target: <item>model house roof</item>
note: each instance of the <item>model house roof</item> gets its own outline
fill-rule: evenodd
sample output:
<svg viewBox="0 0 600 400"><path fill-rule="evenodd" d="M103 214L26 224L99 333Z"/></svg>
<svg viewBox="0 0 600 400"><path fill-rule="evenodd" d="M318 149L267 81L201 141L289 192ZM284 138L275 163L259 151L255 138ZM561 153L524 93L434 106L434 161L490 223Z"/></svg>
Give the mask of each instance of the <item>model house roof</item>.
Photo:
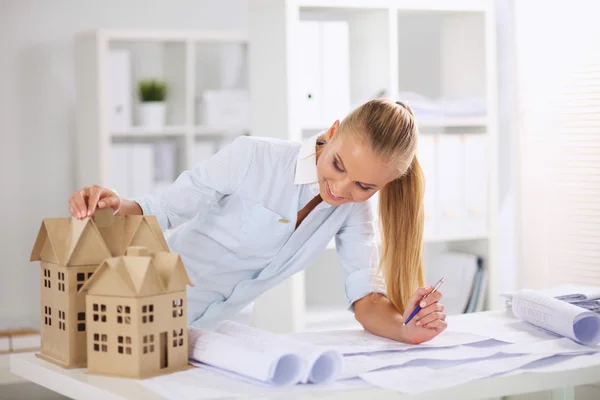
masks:
<svg viewBox="0 0 600 400"><path fill-rule="evenodd" d="M80 220L76 218L49 218L43 220L32 251L30 260L50 262L62 265L88 265L99 264L106 258L124 255L127 248L131 246L143 246L147 248L150 254L157 252L169 252L168 247L155 216L113 216L113 210L109 208L95 211L94 216Z"/></svg>
<svg viewBox="0 0 600 400"><path fill-rule="evenodd" d="M100 266L80 290L91 294L126 297L144 297L185 290L187 285L193 286L188 276L180 256L176 253L158 252L150 255L146 248L138 247L128 247L126 256L114 257L104 260Z"/></svg>

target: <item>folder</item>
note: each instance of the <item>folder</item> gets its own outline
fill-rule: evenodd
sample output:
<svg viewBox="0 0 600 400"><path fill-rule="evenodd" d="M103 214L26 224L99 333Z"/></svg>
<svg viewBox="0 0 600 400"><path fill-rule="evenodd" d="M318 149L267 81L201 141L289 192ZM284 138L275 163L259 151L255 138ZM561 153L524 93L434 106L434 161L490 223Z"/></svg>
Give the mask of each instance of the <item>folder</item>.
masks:
<svg viewBox="0 0 600 400"><path fill-rule="evenodd" d="M110 160L109 167L109 180L108 185L110 189L116 190L120 197L126 198L131 196L130 178L129 178L131 166L130 165L131 159L130 144L124 143L113 143L110 148L109 155Z"/></svg>
<svg viewBox="0 0 600 400"><path fill-rule="evenodd" d="M320 69L321 63L320 54L320 23L316 21L300 21L299 25L298 40L298 82L297 92L299 96L299 120L304 125L318 125L322 123L321 118L322 97L321 86L321 73Z"/></svg>
<svg viewBox="0 0 600 400"><path fill-rule="evenodd" d="M474 288L474 283L478 277L480 262L478 256L471 254L460 252L445 251L440 253L431 254L427 252L424 253L424 263L426 271L426 282L437 282L441 277L446 276L446 281L441 289L444 295L443 302L445 309L446 315L456 315L464 312L471 300L472 296L472 290L465 290Z"/></svg>
<svg viewBox="0 0 600 400"><path fill-rule="evenodd" d="M422 134L419 139L419 144L417 157L423 171L425 178L424 209L425 216L424 229L424 237L433 237L437 235L436 200L437 193L436 186L436 153L437 135Z"/></svg>
<svg viewBox="0 0 600 400"><path fill-rule="evenodd" d="M131 167L130 171L131 187L132 194L135 196L145 195L151 193L154 189L154 148L152 143L136 143L131 145Z"/></svg>
<svg viewBox="0 0 600 400"><path fill-rule="evenodd" d="M131 63L129 51L125 50L110 50L108 57L107 71L109 88L108 86L109 111L110 125L113 130L124 129L131 127L132 123L132 89L133 91L131 72Z"/></svg>
<svg viewBox="0 0 600 400"><path fill-rule="evenodd" d="M326 21L320 23L321 46L320 53L321 64L320 69L322 75L320 79L322 87L322 114L320 118L323 123L331 124L337 119L342 120L345 115L349 113L351 107L350 102L350 61L349 38L349 27L347 22L341 21Z"/></svg>
<svg viewBox="0 0 600 400"><path fill-rule="evenodd" d="M155 189L161 189L173 183L177 176L177 145L175 141L171 140L161 140L154 143L153 149L154 151L154 185Z"/></svg>
<svg viewBox="0 0 600 400"><path fill-rule="evenodd" d="M465 213L464 234L472 236L484 236L487 232L487 209L488 189L487 180L488 172L486 159L485 142L486 138L480 134L464 135L463 147L464 145L465 185Z"/></svg>
<svg viewBox="0 0 600 400"><path fill-rule="evenodd" d="M462 142L462 135L448 134L441 134L438 139L438 162L436 168L437 197L439 200L436 215L438 219L438 231L440 236L444 238L460 236L463 232L463 227L465 214L464 199L464 154Z"/></svg>

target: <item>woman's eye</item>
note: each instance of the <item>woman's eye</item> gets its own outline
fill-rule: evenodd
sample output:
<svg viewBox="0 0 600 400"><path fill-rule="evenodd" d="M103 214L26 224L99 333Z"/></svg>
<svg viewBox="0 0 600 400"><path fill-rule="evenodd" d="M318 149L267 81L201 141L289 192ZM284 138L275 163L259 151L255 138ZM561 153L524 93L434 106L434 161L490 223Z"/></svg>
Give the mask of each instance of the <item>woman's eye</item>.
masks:
<svg viewBox="0 0 600 400"><path fill-rule="evenodd" d="M340 168L337 162L338 161L334 159L333 164L334 168L340 172L344 172L343 169Z"/></svg>
<svg viewBox="0 0 600 400"><path fill-rule="evenodd" d="M357 182L356 184L361 190L366 191L370 190L370 188L366 187L361 184Z"/></svg>

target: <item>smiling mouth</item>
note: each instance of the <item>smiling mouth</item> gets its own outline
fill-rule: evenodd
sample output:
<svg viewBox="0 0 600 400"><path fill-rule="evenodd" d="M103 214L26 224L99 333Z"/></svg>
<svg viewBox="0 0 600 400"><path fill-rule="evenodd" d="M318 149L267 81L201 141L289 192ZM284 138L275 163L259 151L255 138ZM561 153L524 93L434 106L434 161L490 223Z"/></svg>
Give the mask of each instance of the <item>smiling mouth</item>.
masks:
<svg viewBox="0 0 600 400"><path fill-rule="evenodd" d="M328 181L326 181L326 191L330 198L335 201L340 201L344 199L343 197L336 197L332 192L329 185Z"/></svg>

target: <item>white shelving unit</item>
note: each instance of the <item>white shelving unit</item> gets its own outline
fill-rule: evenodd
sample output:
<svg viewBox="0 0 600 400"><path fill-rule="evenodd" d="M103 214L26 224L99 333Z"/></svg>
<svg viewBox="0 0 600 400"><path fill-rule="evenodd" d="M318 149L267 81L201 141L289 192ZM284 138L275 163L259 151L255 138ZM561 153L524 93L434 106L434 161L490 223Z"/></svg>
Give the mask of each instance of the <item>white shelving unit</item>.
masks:
<svg viewBox="0 0 600 400"><path fill-rule="evenodd" d="M474 197L485 199L479 225L470 228L465 215L454 217L452 212L445 211L444 218L456 218L457 230L440 229L438 222L426 223L425 253L443 250L470 252L482 257L488 274L486 279L488 303L493 308L497 299L496 276L497 172L496 49L494 3L487 0L249 0L250 88L253 112L251 130L261 136L270 136L297 141L329 127L334 121L306 122L303 118L306 89L298 82L304 82L306 73L298 44L301 39L301 21L345 21L348 26L350 88L349 93L352 108L375 96L395 98L397 93L415 92L430 98L480 98L485 102L486 113L435 118L416 113L422 137L438 146L439 141L461 137L461 143L471 138L483 139L484 156L480 161L484 164L472 169L460 158L462 172L482 171L485 180ZM254 324L270 330L287 331L358 327L351 313L345 310L343 280L332 241L316 263L259 298L254 307ZM437 197L434 206L426 204L426 213L440 206ZM458 200L468 204L468 196L462 193ZM434 151L434 162L446 162ZM475 208L467 205L467 213L476 213ZM443 169L437 165L434 175Z"/></svg>
<svg viewBox="0 0 600 400"><path fill-rule="evenodd" d="M114 173L111 177L110 157L115 144L132 143L155 144L160 140L174 143L175 155L172 181L180 173L200 161L195 145L201 141L214 143L213 153L238 134L249 134L249 126L227 125L226 121L218 125L204 123L200 106L203 93L208 90L231 89L248 90L247 34L239 31L151 30L99 30L78 34L75 47L77 99L77 187L94 184L114 188ZM126 50L130 60L130 89L131 125L113 127L111 120L111 81L109 67L109 55L112 50ZM141 79L150 77L164 78L168 85L166 126L149 129L139 125L137 115L137 82ZM133 163L133 174L146 173L144 166ZM133 192L131 196L146 194Z"/></svg>

